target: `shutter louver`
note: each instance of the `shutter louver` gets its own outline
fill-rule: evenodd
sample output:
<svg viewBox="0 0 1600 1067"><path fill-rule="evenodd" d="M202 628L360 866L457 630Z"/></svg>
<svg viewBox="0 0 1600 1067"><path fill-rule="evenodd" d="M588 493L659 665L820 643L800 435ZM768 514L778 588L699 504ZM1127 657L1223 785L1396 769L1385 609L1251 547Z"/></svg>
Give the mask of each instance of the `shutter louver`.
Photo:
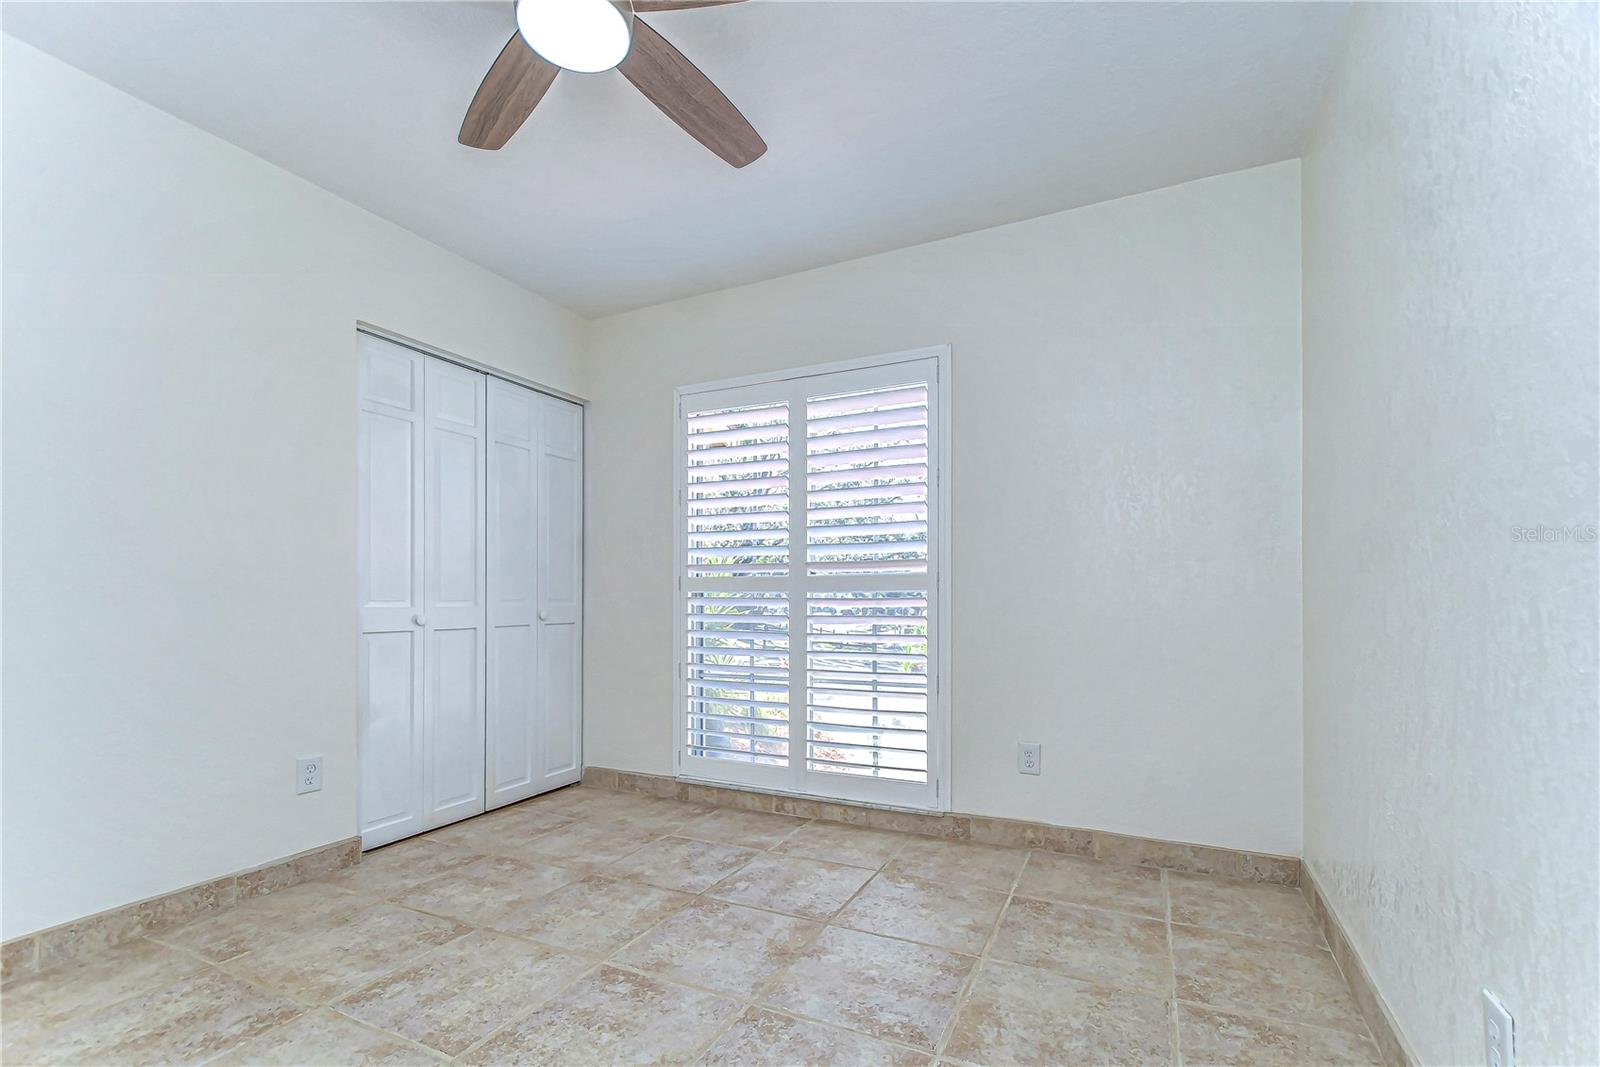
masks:
<svg viewBox="0 0 1600 1067"><path fill-rule="evenodd" d="M814 575L861 573L926 573L928 556L927 533L928 414L926 386L871 391L810 400L807 405L807 514L806 537L808 572Z"/></svg>
<svg viewBox="0 0 1600 1067"><path fill-rule="evenodd" d="M810 770L924 782L927 778L928 683L927 600L924 591L875 591L816 595L807 597L807 762Z"/></svg>
<svg viewBox="0 0 1600 1067"><path fill-rule="evenodd" d="M695 413L688 418L687 475L687 573L694 578L784 575L789 564L789 406L777 404Z"/></svg>
<svg viewBox="0 0 1600 1067"><path fill-rule="evenodd" d="M751 763L788 764L789 629L786 596L781 593L696 592L687 597L689 647L687 651L688 740L691 751L706 758L739 760Z"/></svg>

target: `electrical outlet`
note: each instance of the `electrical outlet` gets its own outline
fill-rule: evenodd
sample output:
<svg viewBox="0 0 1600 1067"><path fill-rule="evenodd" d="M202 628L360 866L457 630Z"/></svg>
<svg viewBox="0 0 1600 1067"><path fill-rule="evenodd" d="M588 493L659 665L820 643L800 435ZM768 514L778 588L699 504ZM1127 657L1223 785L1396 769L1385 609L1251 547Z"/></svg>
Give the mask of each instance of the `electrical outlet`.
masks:
<svg viewBox="0 0 1600 1067"><path fill-rule="evenodd" d="M1041 774L1042 746L1039 742L1019 741L1017 757L1019 773L1033 775Z"/></svg>
<svg viewBox="0 0 1600 1067"><path fill-rule="evenodd" d="M296 771L295 788L296 794L302 794L320 790L322 786L322 758L319 756L300 759L296 760Z"/></svg>
<svg viewBox="0 0 1600 1067"><path fill-rule="evenodd" d="M1486 1061L1489 1067L1514 1067L1514 1024L1512 1016L1496 995L1486 989L1482 991Z"/></svg>

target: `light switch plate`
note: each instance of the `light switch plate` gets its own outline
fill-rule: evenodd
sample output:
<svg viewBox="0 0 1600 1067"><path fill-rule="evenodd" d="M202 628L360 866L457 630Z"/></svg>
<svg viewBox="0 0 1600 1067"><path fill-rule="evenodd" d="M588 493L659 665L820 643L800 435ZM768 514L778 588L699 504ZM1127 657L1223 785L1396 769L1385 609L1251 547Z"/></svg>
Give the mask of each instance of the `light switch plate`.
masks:
<svg viewBox="0 0 1600 1067"><path fill-rule="evenodd" d="M296 763L296 773L295 788L296 794L303 794L320 790L322 785L322 766L323 762L320 756L298 759Z"/></svg>

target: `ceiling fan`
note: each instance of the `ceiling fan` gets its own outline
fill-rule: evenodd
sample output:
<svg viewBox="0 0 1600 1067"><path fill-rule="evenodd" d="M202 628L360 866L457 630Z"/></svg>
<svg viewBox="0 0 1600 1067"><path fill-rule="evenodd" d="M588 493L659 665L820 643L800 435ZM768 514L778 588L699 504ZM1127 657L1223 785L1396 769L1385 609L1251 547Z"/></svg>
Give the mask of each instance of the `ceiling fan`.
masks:
<svg viewBox="0 0 1600 1067"><path fill-rule="evenodd" d="M682 129L735 168L746 166L767 151L765 142L727 97L692 63L636 14L720 6L741 0L518 0L516 7L517 29L490 67L467 110L457 139L463 146L496 151L520 128L563 69L594 74L615 68Z"/></svg>

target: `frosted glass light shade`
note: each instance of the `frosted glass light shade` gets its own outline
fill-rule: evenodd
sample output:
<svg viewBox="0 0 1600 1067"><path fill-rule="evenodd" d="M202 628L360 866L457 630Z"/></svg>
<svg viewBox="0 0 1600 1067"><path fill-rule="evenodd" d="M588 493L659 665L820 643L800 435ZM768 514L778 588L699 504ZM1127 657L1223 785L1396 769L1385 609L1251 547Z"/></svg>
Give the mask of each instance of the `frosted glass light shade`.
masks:
<svg viewBox="0 0 1600 1067"><path fill-rule="evenodd" d="M525 42L542 58L565 69L585 73L594 73L612 69L626 57L631 43L632 8L628 0L519 0L516 11L518 29Z"/></svg>

